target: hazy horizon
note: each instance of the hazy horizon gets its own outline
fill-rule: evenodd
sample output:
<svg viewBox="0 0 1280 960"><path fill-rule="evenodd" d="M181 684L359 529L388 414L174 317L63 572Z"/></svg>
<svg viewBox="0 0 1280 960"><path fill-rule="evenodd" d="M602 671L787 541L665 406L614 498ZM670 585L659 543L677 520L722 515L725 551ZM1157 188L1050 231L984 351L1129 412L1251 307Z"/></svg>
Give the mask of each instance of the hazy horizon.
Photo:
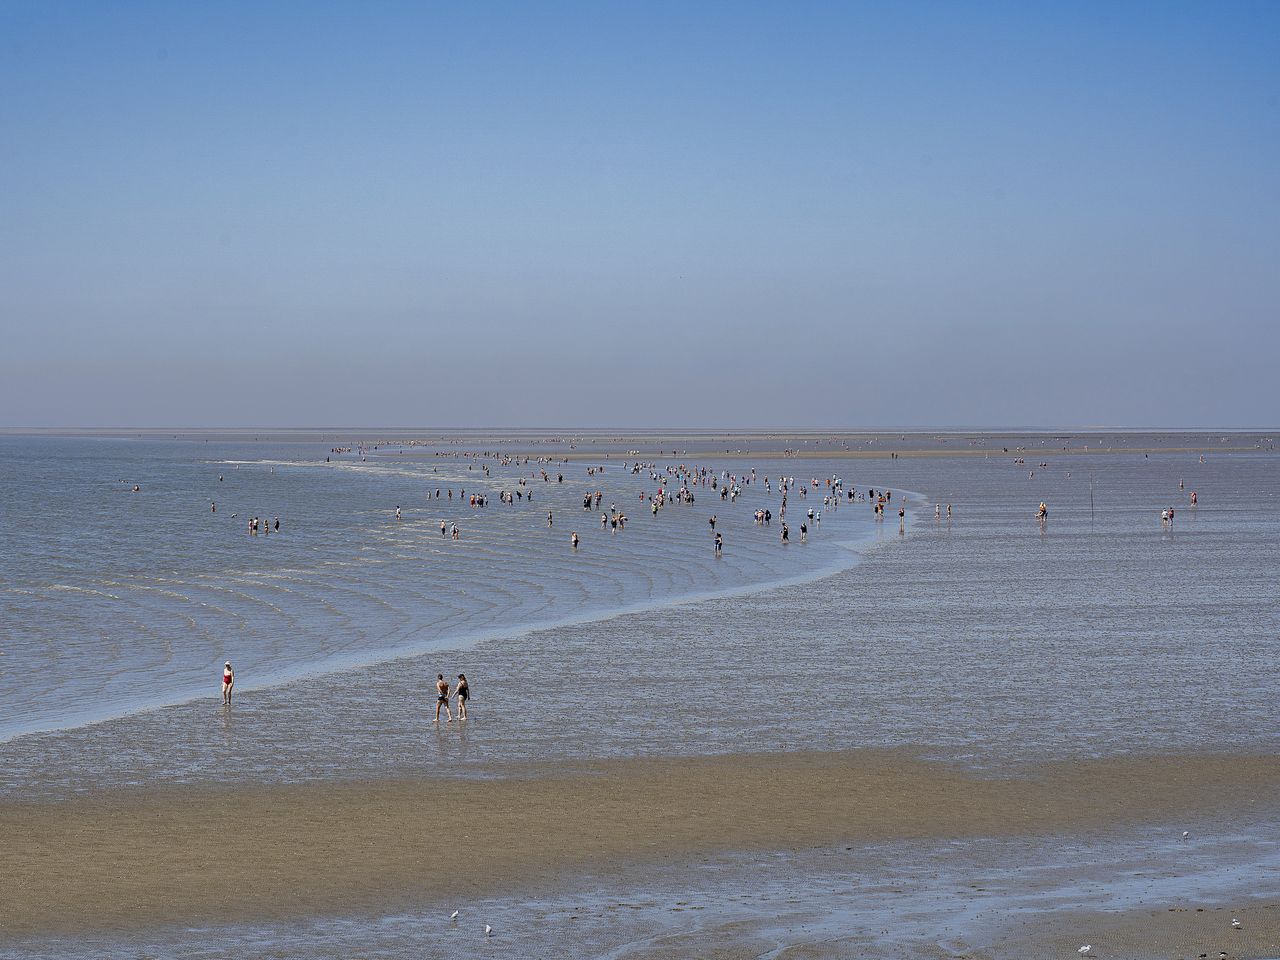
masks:
<svg viewBox="0 0 1280 960"><path fill-rule="evenodd" d="M231 3L209 8L11 2L0 8L0 426L124 430L119 424L287 423L333 429L400 423L615 426L714 421L735 429L866 422L934 430L941 413L958 423L1133 423L1141 429L1245 429L1274 415L1280 322L1280 5L1258 4L1028 8L1018 5L679 5L307 6Z"/></svg>
<svg viewBox="0 0 1280 960"><path fill-rule="evenodd" d="M486 424L452 426L400 424L337 424L300 426L259 424L171 425L40 426L0 426L0 436L49 435L84 435L121 436L128 434L147 434L156 439L164 439L159 434L237 434L256 433L271 436L307 433L401 431L406 437L438 432L443 435L467 433L486 435L548 433L593 436L622 432L675 438L686 435L723 436L888 436L893 434L958 436L964 434L991 436L1045 435L1069 433L1082 435L1143 434L1257 434L1280 432L1280 427L1203 425L1199 426L1035 425L973 425L907 424L872 426L826 425L758 425L739 427L691 424L685 425L618 425L588 426L571 424L514 426ZM388 443L398 438L385 437Z"/></svg>

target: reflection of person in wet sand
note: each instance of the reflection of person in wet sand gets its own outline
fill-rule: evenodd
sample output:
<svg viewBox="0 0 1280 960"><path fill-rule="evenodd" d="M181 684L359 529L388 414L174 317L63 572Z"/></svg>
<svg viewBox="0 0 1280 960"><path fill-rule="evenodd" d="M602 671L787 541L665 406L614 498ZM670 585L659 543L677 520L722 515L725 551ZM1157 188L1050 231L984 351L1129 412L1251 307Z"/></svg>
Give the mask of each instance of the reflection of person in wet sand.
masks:
<svg viewBox="0 0 1280 960"><path fill-rule="evenodd" d="M437 701L433 723L438 723L440 713L442 706L446 714L447 722L452 722L452 715L449 708L449 683L444 679L443 674L438 674L436 686L437 690Z"/></svg>

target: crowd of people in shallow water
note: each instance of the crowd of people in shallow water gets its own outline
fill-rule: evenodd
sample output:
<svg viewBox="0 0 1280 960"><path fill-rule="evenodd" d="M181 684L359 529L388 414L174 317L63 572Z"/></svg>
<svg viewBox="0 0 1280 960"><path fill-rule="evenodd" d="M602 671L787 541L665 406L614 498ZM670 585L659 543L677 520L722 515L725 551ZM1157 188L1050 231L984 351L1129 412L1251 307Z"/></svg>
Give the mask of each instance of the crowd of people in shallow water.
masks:
<svg viewBox="0 0 1280 960"><path fill-rule="evenodd" d="M751 488L763 488L764 496L775 502L754 508L753 520L755 527L772 528L776 504L780 543L786 545L793 541L787 510L796 511L796 500L801 501L797 538L801 544L821 528L824 512L835 513L842 504L869 503L877 522L895 505L893 490L849 486L838 476L800 480L790 475L758 475L756 468L738 472L682 463L662 465L637 459L623 461L622 470L627 476L647 478L646 487L635 494L653 518L670 508L693 506L704 496L728 505L737 503ZM491 467L520 469L534 463L535 469L514 479L511 488L498 490L499 503L511 507L535 502L530 480L563 485L569 457L521 457L495 453L435 453L435 457L467 461L467 471L478 469L487 482L492 480ZM589 514L599 510L600 529L616 534L625 531L628 518L615 500L602 510L605 493L598 485L611 464L595 463L584 468L593 488L582 494L582 512ZM465 721L470 691L465 675L460 673L453 687L440 673L437 677L435 722L443 709L447 722L453 722L450 701L456 702L457 718ZM713 555L720 559L726 543L719 514L711 511L707 518ZM489 493L459 486L456 499L476 511L489 506ZM279 516L270 521L255 515L247 521L251 536L281 531ZM231 662L226 662L221 676L223 703L230 706L235 677ZM437 486L426 491L427 501L453 503L456 494L452 486ZM462 539L459 522L439 520L440 536L454 542ZM326 459L354 453L363 460L374 447L333 447ZM907 501L901 496L897 504L900 533L905 529ZM1171 505L1160 512L1162 526L1173 526L1175 511ZM1040 501L1035 517L1044 525L1050 512L1047 501ZM570 549L577 551L583 539L575 529L569 536ZM941 522L944 504L934 504L934 520ZM553 510L546 510L546 526L553 529L555 521ZM948 523L954 515L951 503L944 505ZM1014 466L1026 466L1025 457L1013 457ZM1199 502L1196 490L1188 494L1193 507ZM393 508L396 522L403 518L400 505ZM217 514L217 501L210 500L211 513ZM1048 470L1048 461L1040 461L1036 467ZM140 485L133 484L131 492L140 492ZM1180 479L1179 491L1186 487Z"/></svg>
<svg viewBox="0 0 1280 960"><path fill-rule="evenodd" d="M248 520L248 531L250 535L265 534L269 534L273 531L280 532L280 518L276 516L272 522L268 522L266 519L255 516Z"/></svg>
<svg viewBox="0 0 1280 960"><path fill-rule="evenodd" d="M791 530L785 519L789 508L799 499L803 505L798 537L802 543L821 526L824 511L835 512L842 502L870 501L878 519L893 496L889 490L858 491L836 476L799 480L793 476L758 475L755 467L741 473L704 466L679 464L662 465L637 459L624 461L621 468L627 476L647 478L647 485L635 494L654 518L672 507L690 507L706 495L725 504L736 504L750 488L763 487L765 497L777 498L781 543L791 543ZM536 501L530 480L563 485L568 458L535 458L536 467L531 473L514 478L510 487L496 490L500 504L511 507ZM605 491L596 485L606 476L609 465L596 463L584 468L594 487L582 493L583 513L599 512L600 528L616 534L626 531L628 516L615 500L604 510ZM451 700L456 702L458 719L465 720L469 688L462 673L452 689L441 673L437 678L436 722L442 710L452 723ZM488 508L490 492L443 485L428 488L425 500L443 503L465 502L471 510ZM478 462L475 454L443 454L437 451L436 457L468 458L467 471L478 469L486 481L492 482L491 467L527 467L531 458L485 454L487 461ZM707 520L714 557L723 556L726 540L718 513L712 512ZM249 534L279 532L280 520L253 516L248 522ZM364 460L376 446L332 447L326 461L352 453ZM462 539L459 521L439 520L440 537L453 541ZM775 518L772 504L754 510L754 525L769 528ZM230 706L234 675L229 660L222 677L223 702ZM569 545L576 551L583 541L576 530L570 532ZM398 503L393 510L394 521L403 521L405 513ZM547 528L555 527L554 511L546 511ZM553 474L543 464L559 465ZM217 513L217 503L211 500L211 512Z"/></svg>

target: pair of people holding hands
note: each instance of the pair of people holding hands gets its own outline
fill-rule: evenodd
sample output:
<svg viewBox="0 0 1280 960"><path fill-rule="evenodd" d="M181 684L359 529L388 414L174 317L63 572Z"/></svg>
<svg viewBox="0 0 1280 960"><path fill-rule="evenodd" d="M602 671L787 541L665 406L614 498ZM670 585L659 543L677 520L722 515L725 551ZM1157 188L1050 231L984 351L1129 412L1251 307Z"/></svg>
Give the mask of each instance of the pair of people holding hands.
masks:
<svg viewBox="0 0 1280 960"><path fill-rule="evenodd" d="M453 717L449 707L449 701L451 697L456 697L457 703L458 718L464 721L467 717L466 705L469 698L469 687L465 675L460 673L457 678L456 686L451 694L449 681L444 678L443 674L438 674L436 686L437 690L437 702L433 721L438 723L440 711L443 707L447 718L446 722L452 722Z"/></svg>

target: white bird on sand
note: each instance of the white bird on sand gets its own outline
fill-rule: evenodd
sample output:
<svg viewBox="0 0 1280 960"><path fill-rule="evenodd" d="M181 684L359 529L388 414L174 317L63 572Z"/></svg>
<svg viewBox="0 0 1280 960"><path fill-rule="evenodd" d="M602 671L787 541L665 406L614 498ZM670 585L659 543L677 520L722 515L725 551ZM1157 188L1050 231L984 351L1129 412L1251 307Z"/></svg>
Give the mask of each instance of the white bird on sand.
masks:
<svg viewBox="0 0 1280 960"><path fill-rule="evenodd" d="M1078 954L1084 956L1089 954L1092 948L1092 945L1084 945L1077 949Z"/></svg>
<svg viewBox="0 0 1280 960"><path fill-rule="evenodd" d="M1188 840L1190 835L1189 832L1184 830L1182 833L1182 839L1184 842Z"/></svg>
<svg viewBox="0 0 1280 960"><path fill-rule="evenodd" d="M1231 925L1236 929L1240 929L1242 925L1240 921L1236 918L1232 918Z"/></svg>
<svg viewBox="0 0 1280 960"><path fill-rule="evenodd" d="M459 910L454 910L450 916L451 921L455 921L459 916Z"/></svg>
<svg viewBox="0 0 1280 960"><path fill-rule="evenodd" d="M486 923L485 928L485 933L487 937L492 936L492 927Z"/></svg>

